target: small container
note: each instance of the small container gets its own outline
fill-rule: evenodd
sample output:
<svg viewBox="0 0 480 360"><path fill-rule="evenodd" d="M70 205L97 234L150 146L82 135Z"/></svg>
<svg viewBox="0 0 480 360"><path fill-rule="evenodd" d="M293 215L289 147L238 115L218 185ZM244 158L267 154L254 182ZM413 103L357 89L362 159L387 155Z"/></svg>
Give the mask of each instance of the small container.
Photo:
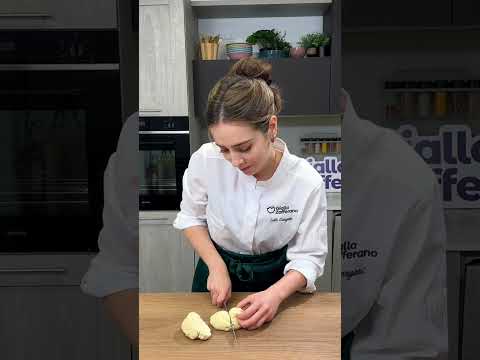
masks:
<svg viewBox="0 0 480 360"><path fill-rule="evenodd" d="M332 139L329 143L329 153L333 154L334 153L336 152L335 147L335 140Z"/></svg>
<svg viewBox="0 0 480 360"><path fill-rule="evenodd" d="M395 112L395 108L397 104L397 97L395 93L393 92L394 86L394 82L388 81L386 81L384 86L385 92L385 113L384 115L386 120L389 121L393 119L394 117Z"/></svg>
<svg viewBox="0 0 480 360"><path fill-rule="evenodd" d="M446 90L447 86L447 81L443 80L439 81L435 81L435 87L436 89L434 95L434 115L439 118L443 118L446 116L447 112L447 94Z"/></svg>
<svg viewBox="0 0 480 360"><path fill-rule="evenodd" d="M321 153L323 154L327 154L328 152L328 146L326 141L324 140L326 139L321 139L323 140L321 146Z"/></svg>
<svg viewBox="0 0 480 360"><path fill-rule="evenodd" d="M471 121L472 120L478 121L480 118L480 80L472 80L471 83L471 88L468 94L468 113L469 113L468 117Z"/></svg>
<svg viewBox="0 0 480 360"><path fill-rule="evenodd" d="M428 82L421 82L419 87L426 90L419 92L417 102L417 109L419 117L426 118L431 115L431 111L432 95L430 91L428 89L430 85Z"/></svg>
<svg viewBox="0 0 480 360"><path fill-rule="evenodd" d="M415 113L416 101L416 96L415 92L411 91L408 91L408 89L416 89L417 87L417 83L413 81L408 81L406 84L406 89L407 89L403 94L402 100L403 110L403 119L406 120L411 120L413 117Z"/></svg>
<svg viewBox="0 0 480 360"><path fill-rule="evenodd" d="M455 107L454 111L456 115L463 117L467 115L469 111L469 90L471 87L471 80L456 80L454 86L455 84L454 100Z"/></svg>

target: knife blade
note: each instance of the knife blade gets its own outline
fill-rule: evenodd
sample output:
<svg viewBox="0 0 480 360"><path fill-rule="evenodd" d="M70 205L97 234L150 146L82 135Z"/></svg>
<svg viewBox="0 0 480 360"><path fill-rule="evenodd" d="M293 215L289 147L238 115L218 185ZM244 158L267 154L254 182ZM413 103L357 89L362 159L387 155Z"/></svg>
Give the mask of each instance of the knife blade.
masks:
<svg viewBox="0 0 480 360"><path fill-rule="evenodd" d="M224 308L227 313L229 317L230 323L230 328L233 333L234 338L234 342L237 343L237 339L233 324L232 320L227 308L227 304L225 302L224 304Z"/></svg>

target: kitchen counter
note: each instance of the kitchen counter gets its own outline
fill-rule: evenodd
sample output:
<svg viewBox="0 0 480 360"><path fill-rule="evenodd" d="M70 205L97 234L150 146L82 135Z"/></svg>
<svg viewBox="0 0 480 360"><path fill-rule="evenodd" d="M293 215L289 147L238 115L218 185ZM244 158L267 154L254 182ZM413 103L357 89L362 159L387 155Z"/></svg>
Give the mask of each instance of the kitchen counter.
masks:
<svg viewBox="0 0 480 360"><path fill-rule="evenodd" d="M265 324L259 329L250 331L243 329L236 330L238 343L234 344L232 332L216 331L209 323L209 317L219 309L211 304L209 293L157 293L153 294L140 294L139 314L140 318L140 360L167 359L233 359L247 359L276 360L297 359L340 360L341 332L341 297L339 293L295 294L282 303L276 316L272 322ZM211 328L212 335L207 341L191 340L184 335L180 328L183 320L190 311L196 311ZM250 293L233 293L228 307L232 307Z"/></svg>

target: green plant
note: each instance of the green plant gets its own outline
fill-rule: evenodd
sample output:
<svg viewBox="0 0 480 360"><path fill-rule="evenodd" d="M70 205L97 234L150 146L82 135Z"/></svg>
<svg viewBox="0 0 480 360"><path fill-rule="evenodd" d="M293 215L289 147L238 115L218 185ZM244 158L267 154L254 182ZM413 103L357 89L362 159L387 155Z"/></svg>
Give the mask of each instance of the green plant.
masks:
<svg viewBox="0 0 480 360"><path fill-rule="evenodd" d="M269 30L265 29L256 31L247 37L246 42L253 45L258 44L261 50L265 49L272 50L286 50L291 48L291 44L285 40L286 33L282 34L278 31L274 29Z"/></svg>
<svg viewBox="0 0 480 360"><path fill-rule="evenodd" d="M330 40L329 36L326 35L319 32L314 32L316 33L309 33L302 36L299 42L300 45L305 48L318 48L327 45Z"/></svg>

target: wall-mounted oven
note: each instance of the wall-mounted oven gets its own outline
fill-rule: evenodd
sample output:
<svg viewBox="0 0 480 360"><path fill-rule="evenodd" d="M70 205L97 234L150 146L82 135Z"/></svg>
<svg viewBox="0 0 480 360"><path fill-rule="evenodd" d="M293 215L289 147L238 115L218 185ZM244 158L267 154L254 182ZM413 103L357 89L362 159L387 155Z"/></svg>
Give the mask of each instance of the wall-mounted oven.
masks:
<svg viewBox="0 0 480 360"><path fill-rule="evenodd" d="M156 210L178 210L180 205L182 192L182 179L190 157L190 149L188 117L141 117L139 122L140 170L139 206L141 211Z"/></svg>
<svg viewBox="0 0 480 360"><path fill-rule="evenodd" d="M103 175L109 156L115 151L117 139L122 125L117 31L35 31L0 31L0 154L2 169L0 179L0 252L81 251L96 251L98 235L102 225L103 193Z"/></svg>

